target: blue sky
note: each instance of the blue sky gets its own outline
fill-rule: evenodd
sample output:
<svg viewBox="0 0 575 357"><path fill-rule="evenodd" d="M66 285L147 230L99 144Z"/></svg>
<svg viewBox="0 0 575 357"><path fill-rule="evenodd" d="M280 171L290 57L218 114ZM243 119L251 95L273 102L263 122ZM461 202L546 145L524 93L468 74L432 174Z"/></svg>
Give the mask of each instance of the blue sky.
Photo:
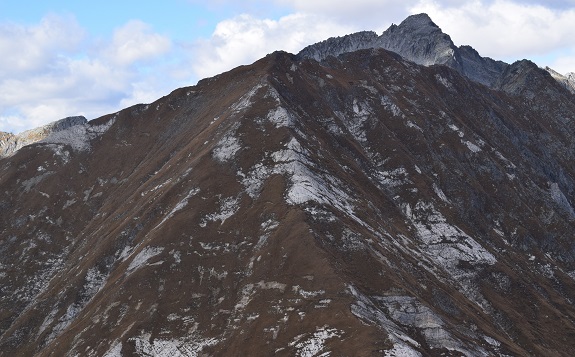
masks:
<svg viewBox="0 0 575 357"><path fill-rule="evenodd" d="M456 45L469 44L483 55L510 62L525 58L531 59L541 66L550 66L562 73L575 72L575 0L538 1L534 0L364 0L344 1L322 0L216 0L114 1L84 2L65 0L40 1L22 0L18 1L0 0L0 127L0 131L20 132L71 115L85 115L89 120L134 104L150 102L179 87L195 84L199 79L217 74L243 64L248 64L275 50L298 51L306 45L331 37L362 30L373 30L379 33L413 13L427 12L442 29L451 36Z"/></svg>
<svg viewBox="0 0 575 357"><path fill-rule="evenodd" d="M172 36L183 38L187 36L209 36L215 24L220 16L213 10L206 6L195 6L188 1L183 0L175 1L132 1L134 0L87 2L63 0L41 1L22 0L18 1L5 1L0 4L0 21L21 23L31 25L37 23L41 18L50 13L61 14L70 14L94 36L110 36L116 28L121 26L130 20L137 19L153 25L156 31ZM233 13L229 12L224 16L233 16Z"/></svg>

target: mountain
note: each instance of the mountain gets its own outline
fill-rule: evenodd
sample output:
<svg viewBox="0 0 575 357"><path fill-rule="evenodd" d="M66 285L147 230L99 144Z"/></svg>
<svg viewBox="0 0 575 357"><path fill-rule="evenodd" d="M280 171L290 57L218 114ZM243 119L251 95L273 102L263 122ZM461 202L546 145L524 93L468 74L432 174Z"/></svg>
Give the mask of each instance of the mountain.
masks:
<svg viewBox="0 0 575 357"><path fill-rule="evenodd" d="M575 73L572 72L565 75L563 75L548 67L545 67L545 70L549 72L553 78L554 78L563 85L570 91L575 94Z"/></svg>
<svg viewBox="0 0 575 357"><path fill-rule="evenodd" d="M350 36L334 47L332 39L317 45L318 58L277 51L253 63L174 91L153 103L135 106L55 133L0 160L0 355L5 356L431 356L570 356L575 347L575 166L575 96L547 71L526 60L503 66L492 87L448 64L424 65L380 47L361 48ZM425 34L430 25L422 15L405 20ZM327 48L346 48L335 55L318 55ZM473 73L490 73L490 61L486 66ZM399 42L402 24L393 30Z"/></svg>
<svg viewBox="0 0 575 357"><path fill-rule="evenodd" d="M16 135L10 133L0 132L0 158L10 156L23 147L30 144L35 143L44 139L51 135L64 131L74 126L80 125L84 125L87 123L87 119L82 116L77 116L75 117L68 117L35 129L28 130Z"/></svg>
<svg viewBox="0 0 575 357"><path fill-rule="evenodd" d="M411 15L399 25L393 25L379 36L374 32L360 32L342 37L332 38L305 48L298 54L298 58L308 58L323 62L330 56L336 57L341 54L361 49L382 48L399 54L406 59L424 66L437 65L445 65L454 69L470 79L495 89L502 89L501 77L509 68L509 64L486 57L482 57L470 46L455 46L449 35L445 34L431 19L427 14ZM573 93L575 93L575 77L572 73L564 76L548 68L552 75Z"/></svg>

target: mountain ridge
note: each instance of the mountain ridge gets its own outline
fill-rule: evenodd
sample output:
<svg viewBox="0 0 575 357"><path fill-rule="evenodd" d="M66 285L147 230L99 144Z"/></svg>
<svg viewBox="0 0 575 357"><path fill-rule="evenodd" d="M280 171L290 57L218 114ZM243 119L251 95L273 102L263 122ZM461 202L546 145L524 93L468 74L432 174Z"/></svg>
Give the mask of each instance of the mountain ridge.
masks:
<svg viewBox="0 0 575 357"><path fill-rule="evenodd" d="M478 52L469 45L455 46L449 35L445 34L431 19L426 13L411 15L398 25L393 24L379 36L373 31L364 31L344 36L331 38L308 46L298 53L298 58L311 58L321 62L330 56L337 56L343 53L361 49L382 48L396 53L409 60L421 65L445 65L455 69L470 79L494 89L501 89L505 87L501 84L502 76L511 64L481 56ZM571 92L575 94L573 76L569 73L564 76L550 69L545 68L551 74Z"/></svg>
<svg viewBox="0 0 575 357"><path fill-rule="evenodd" d="M504 83L504 75L510 66L514 65L482 56L470 45L455 46L449 35L445 34L432 20L427 14L423 13L409 16L398 25L393 24L379 36L373 31L362 31L339 37L335 37L307 46L295 55L298 60L311 59L321 62L332 56L336 57L344 53L373 48L382 48L396 53L410 61L426 66L433 65L445 65L455 69L472 80L485 85L491 88L505 90L514 87ZM64 123L77 117L68 117L16 135L3 132L0 138L0 157L10 155L23 146L36 142L45 138L53 131L60 131L58 123ZM575 95L575 73L561 74L546 66L543 70L547 72L559 83ZM78 123L70 123L71 126Z"/></svg>

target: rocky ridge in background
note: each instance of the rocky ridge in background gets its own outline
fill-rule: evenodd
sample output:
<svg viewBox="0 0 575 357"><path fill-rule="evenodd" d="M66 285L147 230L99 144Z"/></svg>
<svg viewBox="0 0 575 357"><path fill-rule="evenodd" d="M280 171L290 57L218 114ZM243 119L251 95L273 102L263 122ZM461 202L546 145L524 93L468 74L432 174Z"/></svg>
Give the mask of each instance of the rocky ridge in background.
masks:
<svg viewBox="0 0 575 357"><path fill-rule="evenodd" d="M571 72L564 75L561 74L557 72L549 67L545 67L545 70L549 72L557 81L564 85L567 89L573 93L575 93L575 73Z"/></svg>
<svg viewBox="0 0 575 357"><path fill-rule="evenodd" d="M482 56L470 46L455 46L449 35L445 34L431 19L427 14L411 15L398 25L392 25L379 36L374 32L366 31L329 39L309 46L298 53L298 58L309 58L324 62L330 55L336 57L341 54L361 49L382 48L397 53L406 59L425 66L436 65L445 65L455 69L466 77L495 89L500 89L502 77L509 68L509 64ZM563 76L553 70L548 69L554 78L565 85L571 92L575 94L575 78L572 73Z"/></svg>
<svg viewBox="0 0 575 357"><path fill-rule="evenodd" d="M34 129L28 130L18 134L15 134L0 132L0 158L10 156L23 147L42 140L55 133L63 131L73 126L79 125L83 125L87 123L87 119L82 116L74 116L65 118Z"/></svg>

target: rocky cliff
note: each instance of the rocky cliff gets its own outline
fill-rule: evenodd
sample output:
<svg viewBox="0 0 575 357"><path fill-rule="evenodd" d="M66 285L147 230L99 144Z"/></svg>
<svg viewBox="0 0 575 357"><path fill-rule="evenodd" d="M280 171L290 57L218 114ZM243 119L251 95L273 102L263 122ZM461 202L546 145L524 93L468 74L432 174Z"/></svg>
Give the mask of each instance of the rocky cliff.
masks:
<svg viewBox="0 0 575 357"><path fill-rule="evenodd" d="M81 116L77 116L75 117L68 117L35 129L25 131L16 135L9 133L0 132L0 157L6 157L11 155L21 148L27 145L43 140L53 134L64 131L69 128L74 126L87 124L87 119Z"/></svg>
<svg viewBox="0 0 575 357"><path fill-rule="evenodd" d="M548 67L545 67L545 70L549 72L553 78L554 78L560 83L566 87L569 91L575 94L575 73L571 72L566 74L567 75L563 75Z"/></svg>
<svg viewBox="0 0 575 357"><path fill-rule="evenodd" d="M426 66L435 65L445 65L451 67L470 79L495 89L501 89L502 74L508 69L509 64L482 56L470 46L455 46L449 35L445 34L431 19L427 14L411 15L398 25L392 25L379 36L373 32L360 32L342 37L332 38L305 48L298 54L298 58L311 58L321 62L331 56L337 57L341 54L361 49L381 48L395 52L404 58L415 63ZM550 69L549 70L553 77L573 92L575 83L573 74L562 75Z"/></svg>

